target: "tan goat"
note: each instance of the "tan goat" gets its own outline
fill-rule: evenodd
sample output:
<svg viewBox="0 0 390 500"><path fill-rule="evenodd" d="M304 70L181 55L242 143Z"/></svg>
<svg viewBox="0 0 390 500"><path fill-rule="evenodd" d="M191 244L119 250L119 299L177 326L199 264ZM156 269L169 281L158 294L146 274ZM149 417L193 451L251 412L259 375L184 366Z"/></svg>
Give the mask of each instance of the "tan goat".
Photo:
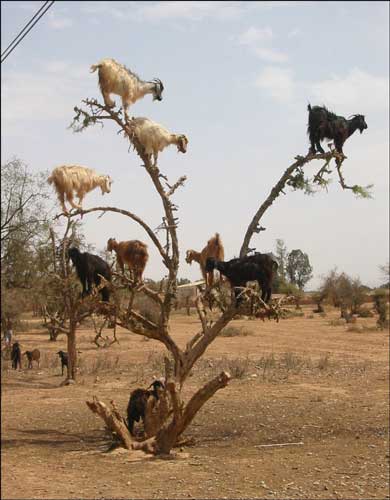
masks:
<svg viewBox="0 0 390 500"><path fill-rule="evenodd" d="M112 59L106 58L96 64L91 66L90 71L95 72L98 68L99 84L104 100L106 106L110 107L114 107L115 103L110 97L110 93L118 95L122 98L122 104L126 120L127 118L127 108L149 93L153 95L153 100L161 101L164 87L160 79L155 79L152 81L144 81L137 75L123 65Z"/></svg>
<svg viewBox="0 0 390 500"><path fill-rule="evenodd" d="M110 238L107 243L107 250L111 252L114 250L117 256L117 262L123 274L124 272L124 264L126 263L129 269L134 275L134 279L137 281L142 281L142 276L149 257L146 244L138 240L134 240L118 242L113 238Z"/></svg>
<svg viewBox="0 0 390 500"><path fill-rule="evenodd" d="M48 184L54 184L55 189L60 203L64 213L69 214L65 205L65 194L67 200L74 209L82 209L81 203L85 195L97 187L101 188L102 196L105 193L110 193L111 189L112 179L107 175L101 175L90 168L78 165L64 165L55 168L47 180ZM79 205L73 201L74 191L79 199Z"/></svg>
<svg viewBox="0 0 390 500"><path fill-rule="evenodd" d="M143 147L146 154L154 157L154 166L157 166L158 153L164 150L168 146L173 144L177 146L178 151L185 154L187 150L188 140L184 134L174 134L170 132L163 126L145 117L134 117L128 122L133 135L136 137Z"/></svg>
<svg viewBox="0 0 390 500"><path fill-rule="evenodd" d="M214 282L214 278L213 271L207 273L205 269L206 264L206 260L211 257L219 261L224 259L224 249L219 233L216 233L214 237L211 238L201 252L198 252L194 250L187 250L186 255L186 263L191 264L193 260L199 263L202 274L207 286L212 286Z"/></svg>

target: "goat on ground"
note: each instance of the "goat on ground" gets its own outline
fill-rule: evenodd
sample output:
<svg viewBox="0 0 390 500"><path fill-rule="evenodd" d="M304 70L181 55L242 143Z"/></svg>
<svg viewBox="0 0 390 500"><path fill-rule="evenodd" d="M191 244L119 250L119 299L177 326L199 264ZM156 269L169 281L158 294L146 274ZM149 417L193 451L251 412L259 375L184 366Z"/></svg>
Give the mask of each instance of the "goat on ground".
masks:
<svg viewBox="0 0 390 500"><path fill-rule="evenodd" d="M128 428L131 434L134 435L133 430L134 426L134 422L139 422L141 418L144 424L145 420L145 415L147 404L149 397L154 397L157 402L161 394L165 389L163 382L156 380L150 385L148 389L136 389L131 392L129 402L127 408L127 412ZM154 389L149 390L151 386Z"/></svg>
<svg viewBox="0 0 390 500"><path fill-rule="evenodd" d="M196 251L191 249L186 251L186 262L190 264L194 261L199 263L202 275L206 283L206 287L212 286L214 282L214 278L213 269L206 271L206 262L208 258L212 258L218 261L223 261L224 257L224 249L219 233L216 233L214 237L211 238L201 252Z"/></svg>
<svg viewBox="0 0 390 500"><path fill-rule="evenodd" d="M110 238L107 243L107 251L111 252L114 250L117 256L117 262L123 274L124 272L124 264L126 263L130 271L134 273L134 279L137 281L142 281L142 276L149 257L146 244L138 240L134 240L118 242L113 238Z"/></svg>
<svg viewBox="0 0 390 500"><path fill-rule="evenodd" d="M254 255L238 258L225 262L218 261L214 258L208 258L206 262L206 272L210 272L214 269L216 269L229 280L232 288L234 288L236 302L237 306L242 300L239 296L241 291L234 287L245 287L248 281L257 281L262 291L261 299L268 304L272 294L272 285L273 279L279 265L268 254L255 253Z"/></svg>
<svg viewBox="0 0 390 500"><path fill-rule="evenodd" d="M150 156L153 155L155 167L157 165L158 153L164 150L168 146L172 144L176 145L179 152L186 153L187 149L188 141L187 137L183 134L173 134L161 125L147 118L141 117L133 117L129 123L130 128L133 135L140 143L143 147L146 154Z"/></svg>
<svg viewBox="0 0 390 500"><path fill-rule="evenodd" d="M11 355L12 368L16 370L19 364L19 369L21 369L21 359L22 357L20 345L18 342L14 342L12 346Z"/></svg>
<svg viewBox="0 0 390 500"><path fill-rule="evenodd" d="M97 287L101 282L101 276L105 278L107 281L111 281L112 276L110 267L103 259L96 255L91 254L87 252L82 253L77 248L73 247L68 250L68 254L72 262L76 269L77 274L83 288L82 297L84 297L92 292L92 286L94 283ZM110 293L108 287L104 286L100 291L103 302L108 302Z"/></svg>
<svg viewBox="0 0 390 500"><path fill-rule="evenodd" d="M110 97L110 93L121 96L124 115L126 120L128 119L127 112L127 108L138 100L142 98L147 94L153 94L153 100L161 101L164 88L163 83L158 78L151 81L142 81L139 76L124 66L113 59L107 58L96 64L92 65L90 69L91 73L98 70L99 84L104 100L106 106L111 108L115 106L115 102Z"/></svg>
<svg viewBox="0 0 390 500"><path fill-rule="evenodd" d="M25 351L23 355L27 356L28 362L28 368L32 370L33 366L32 362L34 361L38 362L37 363L39 369L40 361L40 351L37 349L32 350L34 351Z"/></svg>
<svg viewBox="0 0 390 500"><path fill-rule="evenodd" d="M63 165L55 168L47 180L48 184L54 184L55 189L60 203L64 213L68 215L68 211L65 205L65 195L67 200L73 208L82 210L82 201L85 195L97 187L101 188L102 195L111 191L111 185L113 181L109 175L100 175L95 170L79 165ZM79 199L79 203L77 205L73 199L75 191Z"/></svg>
<svg viewBox="0 0 390 500"><path fill-rule="evenodd" d="M325 139L333 140L335 148L340 154L344 154L342 147L348 137L350 137L358 128L361 134L367 127L364 115L356 114L349 119L347 119L342 116L338 116L331 112L326 107L316 106L312 106L309 104L307 109L309 113L307 133L308 133L311 145L309 150L309 154L315 154L316 152L325 153L319 142Z"/></svg>
<svg viewBox="0 0 390 500"><path fill-rule="evenodd" d="M64 369L64 367L68 367L68 353L61 350L56 353L58 354L61 361L61 367L62 371L61 375L63 375Z"/></svg>

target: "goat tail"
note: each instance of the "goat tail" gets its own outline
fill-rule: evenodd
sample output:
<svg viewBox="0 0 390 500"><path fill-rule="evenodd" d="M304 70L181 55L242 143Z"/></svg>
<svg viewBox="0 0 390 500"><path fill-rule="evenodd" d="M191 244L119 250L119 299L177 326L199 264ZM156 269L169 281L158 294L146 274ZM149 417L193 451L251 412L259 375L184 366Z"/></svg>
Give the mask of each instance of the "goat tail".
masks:
<svg viewBox="0 0 390 500"><path fill-rule="evenodd" d="M309 103L307 107L308 112L310 113L312 110L310 103Z"/></svg>
<svg viewBox="0 0 390 500"><path fill-rule="evenodd" d="M95 72L97 69L101 67L101 64L99 63L97 64L91 65L90 70L91 73Z"/></svg>
<svg viewBox="0 0 390 500"><path fill-rule="evenodd" d="M47 181L49 185L53 184L54 180L53 176L51 175L50 175L47 180Z"/></svg>

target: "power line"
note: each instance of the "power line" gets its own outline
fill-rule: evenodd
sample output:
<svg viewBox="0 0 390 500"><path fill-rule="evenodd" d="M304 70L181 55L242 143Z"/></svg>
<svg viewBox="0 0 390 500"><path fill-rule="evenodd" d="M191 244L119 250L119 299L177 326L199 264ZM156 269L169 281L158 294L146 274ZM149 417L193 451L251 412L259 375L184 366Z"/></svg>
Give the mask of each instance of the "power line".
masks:
<svg viewBox="0 0 390 500"><path fill-rule="evenodd" d="M30 20L23 28L10 44L8 45L6 49L2 52L1 57L4 57L5 54L8 50L21 35L24 31L33 21L42 10L49 2L50 1L46 1L41 7Z"/></svg>
<svg viewBox="0 0 390 500"><path fill-rule="evenodd" d="M31 30L35 26L39 20L50 8L55 2L55 0L52 0L51 2L46 2L36 13L25 26L6 49L1 56L1 64L8 57L24 38ZM23 35L19 40L17 40L28 26L43 9L43 12L39 16ZM15 40L17 42L14 44ZM7 50L11 47L9 51Z"/></svg>

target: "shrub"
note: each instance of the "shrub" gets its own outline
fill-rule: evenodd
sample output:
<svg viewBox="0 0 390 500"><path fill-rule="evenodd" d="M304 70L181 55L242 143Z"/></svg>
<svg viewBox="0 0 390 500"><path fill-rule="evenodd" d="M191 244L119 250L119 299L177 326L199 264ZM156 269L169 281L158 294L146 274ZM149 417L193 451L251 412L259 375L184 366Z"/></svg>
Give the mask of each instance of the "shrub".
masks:
<svg viewBox="0 0 390 500"><path fill-rule="evenodd" d="M335 327L336 326L344 326L346 323L345 319L341 319L341 318L339 319L335 319L328 322L328 325L331 326Z"/></svg>
<svg viewBox="0 0 390 500"><path fill-rule="evenodd" d="M227 362L227 369L232 377L233 378L241 379L242 378L248 373L249 367L249 358L247 357L248 358L243 358L229 359Z"/></svg>
<svg viewBox="0 0 390 500"><path fill-rule="evenodd" d="M329 369L330 365L330 357L328 353L327 354L319 358L317 365L318 369L323 370L323 371Z"/></svg>
<svg viewBox="0 0 390 500"><path fill-rule="evenodd" d="M369 309L365 308L359 308L357 312L358 316L362 318L370 318L374 317L374 316L373 312Z"/></svg>
<svg viewBox="0 0 390 500"><path fill-rule="evenodd" d="M246 336L253 335L253 331L249 330L244 327L227 326L220 332L219 336L225 337Z"/></svg>

